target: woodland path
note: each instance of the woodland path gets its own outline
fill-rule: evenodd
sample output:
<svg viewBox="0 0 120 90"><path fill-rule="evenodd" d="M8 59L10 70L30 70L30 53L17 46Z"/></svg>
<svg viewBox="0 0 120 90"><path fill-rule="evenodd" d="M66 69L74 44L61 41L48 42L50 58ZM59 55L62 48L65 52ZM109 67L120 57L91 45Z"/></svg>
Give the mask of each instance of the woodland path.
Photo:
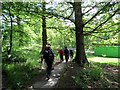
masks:
<svg viewBox="0 0 120 90"><path fill-rule="evenodd" d="M46 76L42 77L42 79L40 81L36 82L30 86L30 89L35 90L33 89L47 88L53 88L57 83L59 79L62 74L62 72L63 72L66 65L67 65L65 61L62 62L54 67L54 71L53 69L49 80L45 80ZM68 63L69 63L69 62L68 61Z"/></svg>
<svg viewBox="0 0 120 90"><path fill-rule="evenodd" d="M63 62L58 64L54 66L54 70L52 70L52 74L51 75L50 80L46 81L48 80L45 80L46 77L44 72L44 76L39 80L38 80L31 85L29 89L30 90L34 90L38 89L39 90L43 88L47 88L54 89L57 87L57 88L61 87L59 88L64 87L73 87L71 88L76 87L78 86L72 84L75 82L71 81L72 80L71 76L75 76L75 73L78 71L80 71L80 69L75 63L75 65L70 63L70 59L69 61L66 65L66 63L64 60ZM111 70L112 73L115 73L116 75L111 75L116 77L114 78L117 78L117 73L118 72L117 67L110 67L106 66L102 68L105 70L106 74L108 72L109 74ZM101 59L102 61L106 61L106 58L100 58L100 59L99 61L99 58L92 58L93 60L97 62L98 60L98 63ZM66 72L66 69L68 74L62 74ZM117 61L117 59L113 59L111 60ZM64 80L63 82L61 78L61 77L62 75L62 77ZM65 68L70 67L68 70ZM118 84L116 84L116 87L118 87Z"/></svg>

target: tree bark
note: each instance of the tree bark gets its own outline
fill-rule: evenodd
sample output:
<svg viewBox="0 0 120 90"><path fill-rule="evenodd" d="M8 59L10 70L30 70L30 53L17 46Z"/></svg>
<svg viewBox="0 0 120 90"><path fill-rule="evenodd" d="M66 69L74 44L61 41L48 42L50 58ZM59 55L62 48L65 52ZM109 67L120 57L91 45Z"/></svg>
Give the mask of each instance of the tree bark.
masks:
<svg viewBox="0 0 120 90"><path fill-rule="evenodd" d="M8 61L11 61L11 57L12 45L12 32L13 34L12 27L12 19L11 10L10 12L11 9L9 5L9 10L10 22L11 27L10 28L10 33L9 31L10 35L10 39L9 44L10 44L8 50L7 54L8 52Z"/></svg>
<svg viewBox="0 0 120 90"><path fill-rule="evenodd" d="M47 37L46 24L46 18L44 14L42 16L42 47L41 54L43 54L43 52L46 46L47 42ZM45 6L45 2L43 2L43 6L42 9L44 13L46 10ZM43 59L42 55L41 58L41 62L42 64Z"/></svg>
<svg viewBox="0 0 120 90"><path fill-rule="evenodd" d="M19 46L22 46L23 45L22 40L23 42L22 38L23 40L23 33L21 32L19 32ZM19 30L21 30L22 29L20 25L20 18L18 14L17 16L17 25ZM19 14L19 11L18 12Z"/></svg>
<svg viewBox="0 0 120 90"><path fill-rule="evenodd" d="M46 25L46 19L45 15L42 15L42 49L41 53L43 53L44 48L45 49L47 42L47 38ZM43 2L43 7L42 8L44 13L46 11L45 4L45 2Z"/></svg>
<svg viewBox="0 0 120 90"><path fill-rule="evenodd" d="M85 63L87 60L85 52L84 43L83 27L82 13L81 6L81 2L74 2L74 6L75 16L75 22L76 36L76 54L75 61L79 64Z"/></svg>

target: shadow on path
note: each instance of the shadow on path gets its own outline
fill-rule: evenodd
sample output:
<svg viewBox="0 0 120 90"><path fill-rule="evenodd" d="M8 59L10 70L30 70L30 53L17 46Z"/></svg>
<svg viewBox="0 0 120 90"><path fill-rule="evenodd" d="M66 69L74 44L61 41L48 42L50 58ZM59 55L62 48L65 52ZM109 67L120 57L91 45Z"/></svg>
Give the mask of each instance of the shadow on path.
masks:
<svg viewBox="0 0 120 90"><path fill-rule="evenodd" d="M59 64L54 67L54 71L53 69L49 80L45 80L46 76L45 76L40 80L42 81L36 82L31 86L30 85L30 89L35 90L33 89L46 88L50 88L54 87L57 83L65 66L66 64L66 63L64 60L63 62Z"/></svg>

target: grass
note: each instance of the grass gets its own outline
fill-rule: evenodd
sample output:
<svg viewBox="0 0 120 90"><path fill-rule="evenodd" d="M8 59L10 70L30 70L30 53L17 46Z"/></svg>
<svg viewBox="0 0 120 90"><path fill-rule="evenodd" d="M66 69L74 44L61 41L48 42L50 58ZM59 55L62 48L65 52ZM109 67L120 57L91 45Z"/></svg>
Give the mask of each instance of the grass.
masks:
<svg viewBox="0 0 120 90"><path fill-rule="evenodd" d="M74 79L76 83L79 87L86 88L87 88L88 84L95 81L101 80L103 77L104 76L102 68L97 66L98 65L90 65L88 68L87 66L82 69L84 70L81 70L75 78L76 79Z"/></svg>
<svg viewBox="0 0 120 90"><path fill-rule="evenodd" d="M11 64L13 63L9 64L7 63L6 65L4 62L3 66L3 70L5 73L6 74L7 86L6 88L9 89L22 89L26 87L28 81L29 81L35 76L38 74L38 67L40 67L35 64L31 62L32 63L29 62L27 63Z"/></svg>
<svg viewBox="0 0 120 90"><path fill-rule="evenodd" d="M119 59L118 58L114 58L102 57L88 56L88 61L91 62L92 62L105 65L118 66L120 65Z"/></svg>
<svg viewBox="0 0 120 90"><path fill-rule="evenodd" d="M83 70L79 71L79 73L75 76L74 81L76 84L77 85L82 88L118 88L119 86L118 74L114 74L114 72L104 71L105 70L101 68L103 68L101 64L101 67L94 63L94 65L89 66L91 67L85 66Z"/></svg>
<svg viewBox="0 0 120 90"><path fill-rule="evenodd" d="M118 61L118 58L111 58L97 57L91 56L93 57L88 57L88 59L90 63L90 65L89 66L85 65L85 67L81 70L79 72L75 77L74 80L76 84L80 87L85 88L118 88L119 86L118 73L115 72L118 71L118 66L120 65Z"/></svg>
<svg viewBox="0 0 120 90"><path fill-rule="evenodd" d="M113 62L114 63L118 63L118 58L111 58L103 57L99 57L91 56L93 57L88 57L89 62L90 61L103 63L108 63Z"/></svg>

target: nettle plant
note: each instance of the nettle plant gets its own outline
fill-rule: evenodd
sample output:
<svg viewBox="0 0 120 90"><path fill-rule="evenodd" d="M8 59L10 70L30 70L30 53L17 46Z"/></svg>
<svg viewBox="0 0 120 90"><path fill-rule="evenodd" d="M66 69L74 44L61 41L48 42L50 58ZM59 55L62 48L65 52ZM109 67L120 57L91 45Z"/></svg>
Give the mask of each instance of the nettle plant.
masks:
<svg viewBox="0 0 120 90"><path fill-rule="evenodd" d="M90 64L89 68L88 66L84 67L84 69L79 72L77 76L76 76L74 80L75 80L76 84L82 87L86 87L86 84L90 82L88 81L96 81L101 80L104 76L104 74L102 68L97 65ZM84 84L83 85L83 83L84 83Z"/></svg>

